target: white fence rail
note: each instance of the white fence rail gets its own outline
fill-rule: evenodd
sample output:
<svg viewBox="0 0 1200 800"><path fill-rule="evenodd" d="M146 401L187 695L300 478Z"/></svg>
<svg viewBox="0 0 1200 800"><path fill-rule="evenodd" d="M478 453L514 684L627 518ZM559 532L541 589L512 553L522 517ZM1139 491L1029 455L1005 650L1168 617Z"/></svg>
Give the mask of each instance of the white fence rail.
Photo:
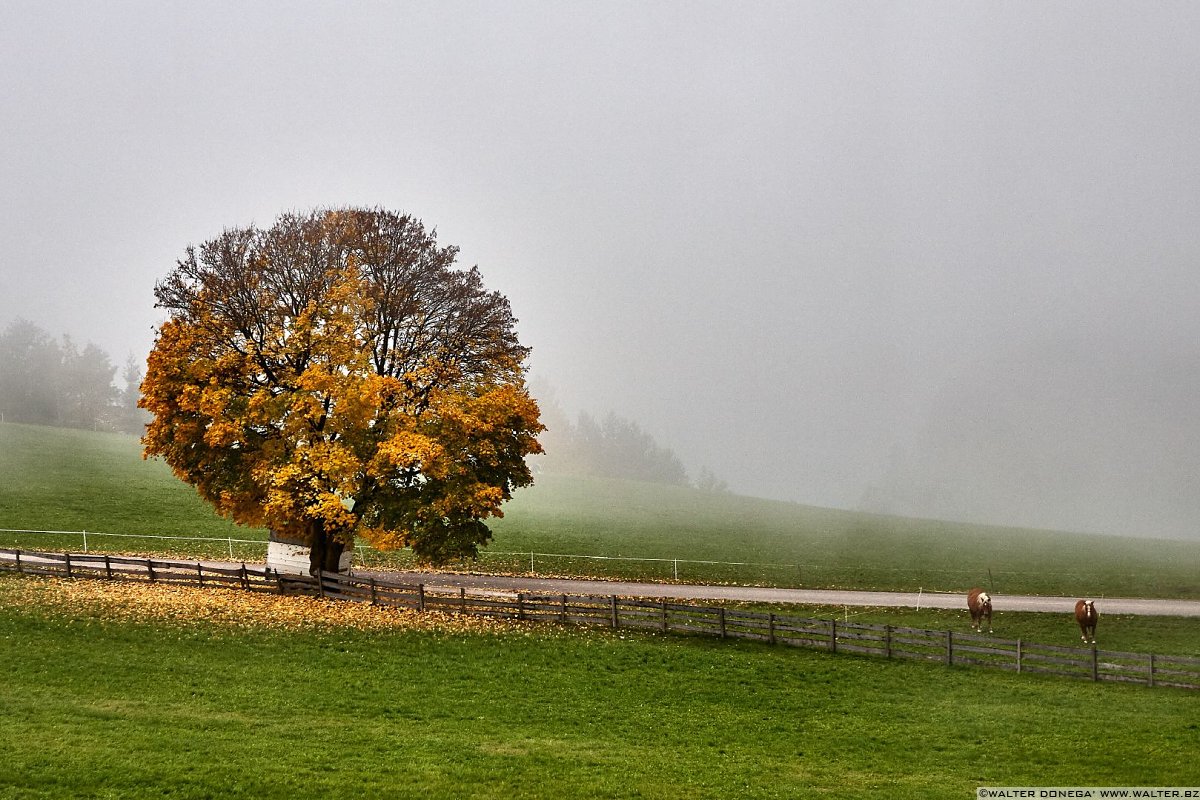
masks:
<svg viewBox="0 0 1200 800"><path fill-rule="evenodd" d="M760 562L738 562L677 558L665 558L549 553L530 551L507 551L481 550L478 558L529 558L529 572L536 572L537 560L569 559L602 562L620 562L671 565L673 577L679 579L679 565L727 566L772 569L798 569L803 565ZM231 561L235 560L234 544L262 547L264 559L268 542L260 539L250 540L227 537L210 537L150 534L128 534L104 532L0 528L0 533L46 535L77 536L81 538L83 553L90 553L89 536L94 546L96 539L111 538L188 541L225 545ZM385 552L362 545L355 545L356 556L364 561L369 553L385 559ZM411 548L405 548L397 552L411 553Z"/></svg>
<svg viewBox="0 0 1200 800"><path fill-rule="evenodd" d="M647 557L558 553L527 551L502 551L483 549L477 554L480 562L506 560L515 564L527 560L529 572L536 574L540 562L543 569L552 571L556 563L562 565L567 562L619 563L653 565L668 569L675 580L680 580L680 568L689 566L743 569L739 580L749 579L744 570L755 570L761 578L772 572L771 580L777 580L786 573L785 580L800 584L805 576L829 570L840 571L844 566L815 563L738 562L674 557ZM147 534L134 534L102 532L0 528L0 534L78 536L85 554L99 539L112 538L190 542L203 542L222 547L231 562L244 560L244 556L235 554L235 547L261 548L264 561L268 542L264 539ZM356 558L365 566L385 565L398 554L412 555L409 547L396 551L382 551L363 545L355 545ZM912 574L911 567L891 567L873 564L862 564L857 567L857 572L881 575ZM953 576L950 580L960 578L964 570L922 567L920 573ZM1061 576L1077 578L1078 572L1039 571L1035 574L1043 578ZM995 570L995 577L1022 577L1031 573L1011 570ZM1123 572L1126 577L1157 578L1156 572ZM709 580L715 577L711 570L702 577ZM655 575L663 578L665 569ZM993 573L988 569L989 581Z"/></svg>
<svg viewBox="0 0 1200 800"><path fill-rule="evenodd" d="M92 537L94 543L97 538L109 537L131 539L168 540L206 542L213 543L222 543L227 545L231 561L233 558L233 544L260 545L265 549L268 544L266 540L255 540L235 539L231 537L194 537L174 535L144 534L126 534L99 532L54 530L18 529L0 528L0 533L80 536L82 541L82 548L84 553L90 552L88 538Z"/></svg>

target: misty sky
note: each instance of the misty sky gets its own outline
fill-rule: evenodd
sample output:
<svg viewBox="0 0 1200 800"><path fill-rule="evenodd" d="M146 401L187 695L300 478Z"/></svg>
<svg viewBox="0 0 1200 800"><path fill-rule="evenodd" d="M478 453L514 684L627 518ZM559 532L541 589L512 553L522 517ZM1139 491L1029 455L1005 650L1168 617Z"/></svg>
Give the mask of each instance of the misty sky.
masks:
<svg viewBox="0 0 1200 800"><path fill-rule="evenodd" d="M151 289L186 248L239 224L269 225L281 211L335 205L379 205L419 216L512 302L537 377L568 412L616 413L635 420L695 471L706 465L740 492L813 504L1046 527L1158 535L1200 535L1200 335L1200 6L1188 3L710 3L694 2L516 3L6 3L0 17L0 327L19 317L105 348L117 363L148 352L157 321Z"/></svg>

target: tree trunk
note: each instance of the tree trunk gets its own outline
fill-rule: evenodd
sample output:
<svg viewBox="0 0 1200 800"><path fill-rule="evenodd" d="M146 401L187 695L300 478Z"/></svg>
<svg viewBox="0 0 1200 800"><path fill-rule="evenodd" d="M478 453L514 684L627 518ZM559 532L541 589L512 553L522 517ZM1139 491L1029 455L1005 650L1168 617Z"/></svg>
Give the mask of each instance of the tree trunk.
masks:
<svg viewBox="0 0 1200 800"><path fill-rule="evenodd" d="M318 520L311 523L310 528L311 547L310 552L310 574L316 576L320 571L333 572L338 572L340 559L345 549L345 545L326 532L322 522Z"/></svg>

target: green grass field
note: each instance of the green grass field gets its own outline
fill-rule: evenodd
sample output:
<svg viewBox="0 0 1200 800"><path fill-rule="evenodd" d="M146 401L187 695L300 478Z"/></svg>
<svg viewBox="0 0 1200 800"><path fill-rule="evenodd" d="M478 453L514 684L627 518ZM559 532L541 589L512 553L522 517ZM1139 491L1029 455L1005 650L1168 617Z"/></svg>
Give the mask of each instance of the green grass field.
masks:
<svg viewBox="0 0 1200 800"><path fill-rule="evenodd" d="M1012 529L869 515L659 485L546 475L534 487L520 491L506 507L506 517L493 522L494 541L477 562L461 566L483 570L528 572L532 553L539 574L586 575L673 580L740 583L814 587L958 591L980 584L999 594L1027 593L1078 596L1150 596L1200 598L1200 541L1159 540ZM265 532L238 528L220 519L160 462L142 460L134 437L0 423L0 528L201 536L264 540ZM89 547L132 552L169 552L184 556L229 557L229 543L197 544L148 539L132 541L92 536ZM81 537L0 533L0 546L53 549L81 548ZM263 545L233 546L236 559L262 559ZM406 557L369 554L368 563L406 565ZM606 556L613 560L550 557L543 554ZM747 566L688 563L697 561L749 562Z"/></svg>
<svg viewBox="0 0 1200 800"><path fill-rule="evenodd" d="M82 797L254 798L340 796L423 798L780 798L811 797L964 798L980 785L1194 785L1200 740L1200 694L823 654L754 644L552 627L480 633L246 630L212 624L117 622L95 615L3 601L5 586L25 578L0 575L0 743L0 796L11 798Z"/></svg>
<svg viewBox="0 0 1200 800"><path fill-rule="evenodd" d="M147 620L134 623L48 604L5 602L6 589L32 579L0 573L0 797L216 797L645 798L812 797L962 798L981 785L1195 785L1200 736L1200 693L830 654L742 642L548 626L495 632L298 630ZM516 498L496 528L495 550L798 564L782 571L694 565L681 579L948 590L993 579L996 590L1199 596L1200 545L997 529L893 519L613 481L548 478ZM121 540L113 550L223 556L229 538L265 538L221 521L160 463L143 461L132 437L0 424L0 527L213 537L209 546L153 539ZM1100 622L1104 648L1200 655L1196 621L1113 616ZM929 628L963 628L965 612L808 607L801 614ZM1078 634L1051 615L997 613L997 636L1073 645ZM578 564L537 565L549 572L650 574L662 566L580 560ZM77 548L76 535L0 534L0 546ZM1093 559L1082 571L1074 554L1080 544L1093 548Z"/></svg>
<svg viewBox="0 0 1200 800"><path fill-rule="evenodd" d="M1111 651L1150 653L1200 658L1200 620L1184 617L1102 614L1098 630L1098 647ZM964 609L918 609L899 607L855 607L810 605L773 607L747 604L747 608L776 611L781 614L818 619L914 628L925 630L971 632L969 613ZM1040 644L1068 647L1082 646L1077 625L1069 614L1000 611L993 614L994 639L1010 641L1019 639Z"/></svg>
<svg viewBox="0 0 1200 800"><path fill-rule="evenodd" d="M142 459L138 440L133 436L24 425L0 424L0 528L84 531L248 538L266 538L263 532L248 531L218 517L193 489L177 480L162 461Z"/></svg>

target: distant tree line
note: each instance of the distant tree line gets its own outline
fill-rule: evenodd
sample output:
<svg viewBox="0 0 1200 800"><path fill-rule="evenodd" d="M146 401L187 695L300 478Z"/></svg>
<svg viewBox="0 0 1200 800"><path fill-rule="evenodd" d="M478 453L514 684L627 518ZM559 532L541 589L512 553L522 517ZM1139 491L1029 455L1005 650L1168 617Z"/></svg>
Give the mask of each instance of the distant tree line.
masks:
<svg viewBox="0 0 1200 800"><path fill-rule="evenodd" d="M610 413L600 422L585 412L581 412L574 424L569 422L553 436L555 448L547 458L563 471L677 485L689 485L688 475L682 462L671 449L659 446L651 435L645 432L634 422Z"/></svg>
<svg viewBox="0 0 1200 800"><path fill-rule="evenodd" d="M18 318L0 334L0 421L134 433L140 434L147 419L146 413L137 407L142 371L141 365L131 355L127 360L122 376L124 386L118 387L114 381L117 370L105 351L90 342L81 348L67 335L58 340L33 323Z"/></svg>
<svg viewBox="0 0 1200 800"><path fill-rule="evenodd" d="M91 342L81 348L66 334L59 341L33 323L18 318L0 334L0 421L142 434L151 416L137 407L144 366L131 356L126 360L119 387L115 381L117 369L106 352ZM581 411L573 421L558 405L545 387L539 400L546 431L539 436L547 455L533 457L538 471L617 478L697 488L707 492L727 493L727 484L704 466L692 481L681 459L669 448L661 445L635 422L610 412L600 419Z"/></svg>
<svg viewBox="0 0 1200 800"><path fill-rule="evenodd" d="M537 457L539 468L545 472L609 477L681 486L692 486L709 492L728 492L727 484L718 478L706 467L702 467L695 481L691 480L682 461L670 448L662 446L636 423L610 412L601 420L581 411L573 421L544 391L539 399L543 422L548 428L540 437L547 454Z"/></svg>

